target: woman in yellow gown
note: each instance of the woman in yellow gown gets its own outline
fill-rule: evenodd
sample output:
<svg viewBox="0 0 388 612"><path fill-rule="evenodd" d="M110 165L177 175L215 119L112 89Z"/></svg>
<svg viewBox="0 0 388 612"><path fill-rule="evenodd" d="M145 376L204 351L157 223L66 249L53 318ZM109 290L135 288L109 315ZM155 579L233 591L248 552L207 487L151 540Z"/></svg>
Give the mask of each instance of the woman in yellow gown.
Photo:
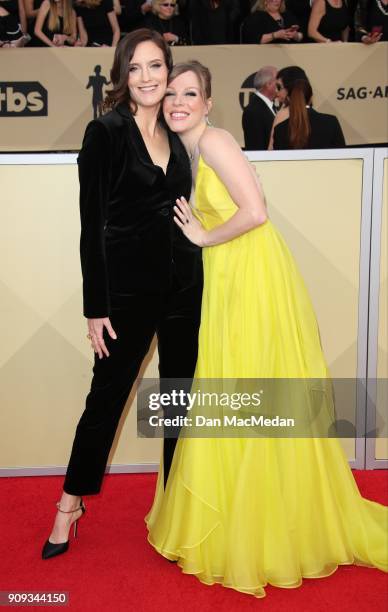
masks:
<svg viewBox="0 0 388 612"><path fill-rule="evenodd" d="M356 564L388 570L388 508L361 497L341 445L336 438L181 438L177 445L167 485L163 489L163 473L159 474L153 506L146 518L150 543L163 556L178 563L184 573L194 574L205 584L217 583L264 598L266 584L287 588L300 587L303 578L328 577L341 564ZM175 66L171 76L164 105L165 119L170 128L179 134L192 160L194 183L191 209L185 200L177 201L176 221L190 241L203 246L204 286L196 379L275 378L324 379L329 375L322 351L316 318L302 278L283 239L267 217L263 194L256 176L233 138L225 131L207 127L206 119L211 106L209 71L197 61Z"/></svg>

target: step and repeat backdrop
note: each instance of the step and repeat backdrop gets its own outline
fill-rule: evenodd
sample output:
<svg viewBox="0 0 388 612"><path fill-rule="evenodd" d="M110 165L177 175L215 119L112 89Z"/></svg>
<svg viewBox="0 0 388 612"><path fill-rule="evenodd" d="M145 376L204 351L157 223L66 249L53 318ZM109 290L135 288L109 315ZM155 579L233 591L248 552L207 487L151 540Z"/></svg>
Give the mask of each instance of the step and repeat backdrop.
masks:
<svg viewBox="0 0 388 612"><path fill-rule="evenodd" d="M91 380L92 354L87 336L86 322L82 315L82 296L78 246L79 238L78 184L76 154L44 155L0 155L0 173L2 222L0 226L0 300L2 307L0 322L0 430L2 434L0 453L0 475L62 473L67 463L76 425L82 411ZM378 339L368 343L368 304L370 300L370 269L376 270L375 303L380 301L379 356L379 376L386 377L387 344L386 325L386 260L381 267L381 280L379 261L370 262L372 203L373 149L353 150L265 153L267 160L254 153L249 156L259 175L265 192L271 218L285 238L304 277L316 311L324 350L332 376L338 378L365 378L369 352ZM160 440L137 438L135 392L128 401L118 437L109 461L115 471L142 471L155 469L160 458ZM358 467L364 467L363 449L366 439L350 437L343 441L348 458ZM145 377L157 378L158 355L153 345L142 371ZM376 234L376 246L383 263L387 246L386 224L380 244L381 224ZM387 440L381 440L372 451L375 460L388 459ZM380 175L376 182L376 194L384 179Z"/></svg>
<svg viewBox="0 0 388 612"><path fill-rule="evenodd" d="M388 142L388 124L387 102L388 94L388 42L368 46L353 43L345 44L325 44L265 46L244 45L185 47L174 49L174 61L197 59L209 67L213 75L213 90L214 108L211 114L212 124L230 130L242 146L241 114L253 89L253 76L260 67L270 64L280 68L290 65L298 65L304 68L310 78L314 92L314 106L320 111L335 114L340 121L348 145ZM70 151L79 149L86 124L98 114L101 101L109 84L113 53L111 48L90 49L64 48L60 49L2 49L0 56L0 151Z"/></svg>

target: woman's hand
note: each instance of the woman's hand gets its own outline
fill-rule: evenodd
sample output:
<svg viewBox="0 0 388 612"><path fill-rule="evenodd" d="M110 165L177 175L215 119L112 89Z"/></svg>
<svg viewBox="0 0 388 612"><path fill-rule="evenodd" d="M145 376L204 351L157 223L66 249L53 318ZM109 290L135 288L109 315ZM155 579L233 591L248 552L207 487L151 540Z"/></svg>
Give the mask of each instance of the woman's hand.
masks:
<svg viewBox="0 0 388 612"><path fill-rule="evenodd" d="M61 47L64 46L68 38L68 36L64 34L54 34L53 38L53 42L55 46Z"/></svg>
<svg viewBox="0 0 388 612"><path fill-rule="evenodd" d="M184 197L176 200L176 206L174 206L175 215L174 220L181 229L186 237L193 243L201 247L205 246L205 240L206 232L199 221L194 216L191 208Z"/></svg>
<svg viewBox="0 0 388 612"><path fill-rule="evenodd" d="M361 37L361 41L363 44L370 45L380 41L381 37L382 37L382 33L378 32L374 32L365 34Z"/></svg>
<svg viewBox="0 0 388 612"><path fill-rule="evenodd" d="M112 339L117 339L117 336L111 325L109 317L102 318L88 319L88 337L91 341L91 345L95 353L97 353L100 359L102 360L104 353L106 357L109 357L109 352L106 346L105 342L103 338L103 334L104 326L107 330L109 335Z"/></svg>
<svg viewBox="0 0 388 612"><path fill-rule="evenodd" d="M290 28L286 28L288 29L281 29L273 32L273 38L276 39L289 40L293 39L295 32L295 31Z"/></svg>
<svg viewBox="0 0 388 612"><path fill-rule="evenodd" d="M166 32L168 33L164 33L163 36L164 40L168 43L170 43L174 42L174 43L178 42L179 38L178 36L170 32Z"/></svg>

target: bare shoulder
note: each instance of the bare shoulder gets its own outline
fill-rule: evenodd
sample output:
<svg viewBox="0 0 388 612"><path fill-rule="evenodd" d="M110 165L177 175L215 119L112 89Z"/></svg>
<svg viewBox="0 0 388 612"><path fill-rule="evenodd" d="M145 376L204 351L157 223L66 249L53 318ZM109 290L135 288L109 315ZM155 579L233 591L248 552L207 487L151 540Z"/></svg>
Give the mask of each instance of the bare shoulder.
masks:
<svg viewBox="0 0 388 612"><path fill-rule="evenodd" d="M213 127L205 130L198 144L200 153L206 162L211 162L228 153L242 154L241 150L237 142L229 132L220 128L213 128Z"/></svg>

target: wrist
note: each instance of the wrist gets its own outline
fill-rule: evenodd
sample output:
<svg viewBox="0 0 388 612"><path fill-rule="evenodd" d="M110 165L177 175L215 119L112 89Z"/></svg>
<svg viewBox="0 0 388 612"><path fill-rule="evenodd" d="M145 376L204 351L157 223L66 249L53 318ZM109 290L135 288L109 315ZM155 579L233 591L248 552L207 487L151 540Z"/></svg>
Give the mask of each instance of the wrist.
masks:
<svg viewBox="0 0 388 612"><path fill-rule="evenodd" d="M210 246L209 242L209 238L208 236L209 232L205 230L203 230L201 239L201 243L199 246L202 248L209 246Z"/></svg>

